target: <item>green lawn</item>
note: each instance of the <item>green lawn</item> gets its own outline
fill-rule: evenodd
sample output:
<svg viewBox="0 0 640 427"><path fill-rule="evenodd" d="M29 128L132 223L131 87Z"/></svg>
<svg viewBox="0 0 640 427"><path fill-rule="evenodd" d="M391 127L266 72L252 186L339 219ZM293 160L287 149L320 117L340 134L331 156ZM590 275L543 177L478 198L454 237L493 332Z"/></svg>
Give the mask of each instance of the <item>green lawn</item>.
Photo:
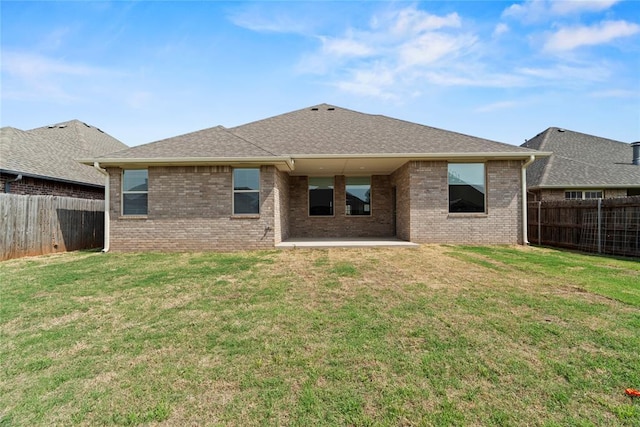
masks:
<svg viewBox="0 0 640 427"><path fill-rule="evenodd" d="M224 254L127 254L75 253L0 262L0 426L65 425L327 425L386 426L445 425L640 426L640 400L625 396L625 388L640 388L640 262L534 248L509 247L424 246L418 249L346 249L251 252Z"/></svg>

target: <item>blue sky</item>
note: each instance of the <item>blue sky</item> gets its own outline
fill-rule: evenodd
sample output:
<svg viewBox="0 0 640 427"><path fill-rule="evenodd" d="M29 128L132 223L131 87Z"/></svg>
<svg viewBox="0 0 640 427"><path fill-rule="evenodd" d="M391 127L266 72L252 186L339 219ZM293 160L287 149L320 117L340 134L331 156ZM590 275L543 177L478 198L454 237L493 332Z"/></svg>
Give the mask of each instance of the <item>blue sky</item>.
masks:
<svg viewBox="0 0 640 427"><path fill-rule="evenodd" d="M96 126L132 146L218 125L230 127L324 102L359 111L393 117L517 145L552 125L627 142L640 141L640 1L571 1L529 0L522 2L507 1L351 2L217 2L211 1L1 2L1 125L29 129L76 118Z"/></svg>

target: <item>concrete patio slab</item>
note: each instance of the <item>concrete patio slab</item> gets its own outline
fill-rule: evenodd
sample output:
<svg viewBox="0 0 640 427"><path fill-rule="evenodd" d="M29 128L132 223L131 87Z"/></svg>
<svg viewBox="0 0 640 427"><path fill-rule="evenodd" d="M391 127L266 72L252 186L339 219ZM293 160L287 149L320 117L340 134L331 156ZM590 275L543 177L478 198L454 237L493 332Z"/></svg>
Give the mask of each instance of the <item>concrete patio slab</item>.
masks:
<svg viewBox="0 0 640 427"><path fill-rule="evenodd" d="M398 239L394 237L392 238L291 238L275 245L276 248L283 249L308 248L337 248L341 247L348 248L383 247L418 248L418 244Z"/></svg>

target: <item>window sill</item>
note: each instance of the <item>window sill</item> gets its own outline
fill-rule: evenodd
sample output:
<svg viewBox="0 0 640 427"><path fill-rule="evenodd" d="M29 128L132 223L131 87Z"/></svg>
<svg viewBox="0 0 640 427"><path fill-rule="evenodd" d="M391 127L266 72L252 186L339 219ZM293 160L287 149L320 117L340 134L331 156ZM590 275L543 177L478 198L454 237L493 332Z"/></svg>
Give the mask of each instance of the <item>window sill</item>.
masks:
<svg viewBox="0 0 640 427"><path fill-rule="evenodd" d="M120 215L118 218L118 220L147 220L149 216L145 215Z"/></svg>
<svg viewBox="0 0 640 427"><path fill-rule="evenodd" d="M448 213L447 219L448 218L488 218L488 214L486 213Z"/></svg>
<svg viewBox="0 0 640 427"><path fill-rule="evenodd" d="M237 215L233 215L229 218L233 220L252 219L260 219L260 215L258 214L239 214Z"/></svg>

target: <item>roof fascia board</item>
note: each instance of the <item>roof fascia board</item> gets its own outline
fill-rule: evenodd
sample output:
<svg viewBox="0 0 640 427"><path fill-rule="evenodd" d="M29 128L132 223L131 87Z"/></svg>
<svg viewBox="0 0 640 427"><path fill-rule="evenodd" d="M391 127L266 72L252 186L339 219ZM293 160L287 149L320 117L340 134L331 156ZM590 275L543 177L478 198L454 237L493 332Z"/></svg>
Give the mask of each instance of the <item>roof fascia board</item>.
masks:
<svg viewBox="0 0 640 427"><path fill-rule="evenodd" d="M472 152L468 153L391 153L355 154L311 154L295 155L284 157L235 157L221 158L217 157L157 158L114 158L84 159L77 160L82 164L93 165L96 161L103 167L125 165L148 165L152 166L183 165L218 165L243 163L258 164L285 164L292 171L295 167L295 159L355 159L380 158L412 160L456 159L460 160L467 159L483 159L487 160L496 159L511 159L516 160L529 159L531 155L538 157L551 156L550 152Z"/></svg>
<svg viewBox="0 0 640 427"><path fill-rule="evenodd" d="M81 164L92 165L96 162L102 167L126 165L147 165L151 166L188 165L220 165L243 164L282 165L286 165L290 170L294 170L294 160L288 157L236 157L222 158L216 157L190 157L186 158L110 158L88 159L82 159L78 160Z"/></svg>
<svg viewBox="0 0 640 427"><path fill-rule="evenodd" d="M381 158L415 160L446 159L452 158L459 159L529 159L532 154L537 158L551 156L552 152L471 152L469 153L401 153L345 154L317 154L290 155L294 159L354 159Z"/></svg>

